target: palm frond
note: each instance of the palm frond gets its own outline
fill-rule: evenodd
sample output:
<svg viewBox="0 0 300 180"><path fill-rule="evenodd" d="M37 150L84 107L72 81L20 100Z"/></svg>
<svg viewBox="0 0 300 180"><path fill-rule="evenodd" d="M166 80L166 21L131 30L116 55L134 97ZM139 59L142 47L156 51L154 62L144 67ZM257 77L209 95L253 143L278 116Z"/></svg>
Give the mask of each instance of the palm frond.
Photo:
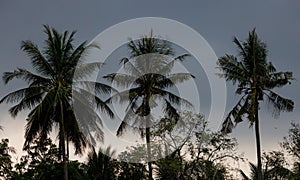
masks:
<svg viewBox="0 0 300 180"><path fill-rule="evenodd" d="M179 118L180 117L178 112L177 111L171 104L168 100L165 99L165 103L163 109L163 110L167 115L168 117L175 120L175 122L176 124Z"/></svg>
<svg viewBox="0 0 300 180"><path fill-rule="evenodd" d="M130 60L127 58L122 58L120 61L120 63L123 63L124 70L128 73L133 75L134 76L138 77L143 75L143 71L142 73L137 67L136 68L132 61L135 61L131 59Z"/></svg>
<svg viewBox="0 0 300 180"><path fill-rule="evenodd" d="M16 117L19 112L26 109L30 109L34 108L37 104L41 102L42 99L45 92L34 92L33 94L27 95L16 105L10 108L9 111L12 117Z"/></svg>
<svg viewBox="0 0 300 180"><path fill-rule="evenodd" d="M82 132L76 117L72 108L69 108L69 110L65 111L64 116L64 124L67 128L65 131L67 135L68 139L73 145L75 148L75 154L82 154L85 147L87 146L91 146L91 145L84 134Z"/></svg>
<svg viewBox="0 0 300 180"><path fill-rule="evenodd" d="M3 103L5 101L7 103L15 103L21 100L27 96L40 92L45 90L43 86L31 86L29 87L20 89L10 93L3 97L0 101L0 103Z"/></svg>
<svg viewBox="0 0 300 180"><path fill-rule="evenodd" d="M293 80L294 80L292 72L272 72L267 76L263 77L263 82L265 87L269 89L272 89L277 87L281 87L287 84L290 84L292 79Z"/></svg>
<svg viewBox="0 0 300 180"><path fill-rule="evenodd" d="M21 50L25 51L30 58L31 60L32 65L35 69L38 72L47 77L52 76L54 76L55 73L53 69L47 60L43 55L41 51L39 50L37 45L30 41L22 41L21 44Z"/></svg>
<svg viewBox="0 0 300 180"><path fill-rule="evenodd" d="M188 108L193 108L193 104L191 103L187 100L179 96L177 96L177 95L166 90L155 88L153 88L154 93L160 95L163 97L167 98L170 103L177 105L182 105Z"/></svg>
<svg viewBox="0 0 300 180"><path fill-rule="evenodd" d="M225 134L231 133L233 128L239 123L243 121L243 119L244 115L248 115L248 117L249 121L250 120L254 118L249 117L250 115L249 110L250 98L251 100L250 96L245 96L245 95L241 97L241 98L233 108L228 114L224 120L222 124L221 132Z"/></svg>
<svg viewBox="0 0 300 180"><path fill-rule="evenodd" d="M275 118L279 116L281 111L289 112L293 111L294 107L294 102L291 100L283 97L273 91L269 90L268 89L268 93L263 93L269 98L267 99L269 104L272 104L272 106L274 109L273 114Z"/></svg>
<svg viewBox="0 0 300 180"><path fill-rule="evenodd" d="M37 85L38 84L45 84L49 82L50 80L50 79L43 77L39 75L33 73L25 69L19 68L18 69L12 72L4 72L2 78L5 84L6 84L10 81L15 78L24 80L25 81L29 83L33 83Z"/></svg>
<svg viewBox="0 0 300 180"><path fill-rule="evenodd" d="M183 54L181 55L180 55L174 58L174 60L178 60L182 62L183 61L188 57L192 56L189 54Z"/></svg>
<svg viewBox="0 0 300 180"><path fill-rule="evenodd" d="M94 48L98 48L98 46L96 45L90 44L92 45L86 46L87 42L85 42L81 43L73 52L72 50L72 55L71 53L68 59L70 63L77 64L84 64L84 58L87 53L88 55L89 49Z"/></svg>
<svg viewBox="0 0 300 180"><path fill-rule="evenodd" d="M245 57L247 57L247 53L246 53L244 48L240 41L235 37L234 36L233 42L237 45L240 50L240 56Z"/></svg>
<svg viewBox="0 0 300 180"><path fill-rule="evenodd" d="M236 82L247 81L248 79L247 75L250 73L243 67L241 63L237 61L237 58L231 55L227 55L220 58L219 59L217 63L218 67L223 73L217 74L221 77L223 77L227 80L225 81L232 81L234 85Z"/></svg>
<svg viewBox="0 0 300 180"><path fill-rule="evenodd" d="M90 104L93 102L90 99L95 97L93 96L87 92L83 91L79 92L74 90L73 95L73 101L74 99L73 107L76 118L78 123L81 128L82 133L86 136L91 143L94 144L96 143L96 140L100 140L98 141L103 142L104 137L103 136L103 130L102 132L103 123L101 118L95 111L94 104ZM90 133L92 132L96 133L95 134L95 139L94 136Z"/></svg>
<svg viewBox="0 0 300 180"><path fill-rule="evenodd" d="M133 85L136 79L136 77L131 75L118 73L111 73L113 74L109 74L103 77L106 79L110 82L112 82L116 84L118 86L119 86L127 88L132 85Z"/></svg>
<svg viewBox="0 0 300 180"><path fill-rule="evenodd" d="M176 74L172 74L168 75L168 79L169 79L175 84L182 83L191 79L191 78L195 78L196 77L189 73L174 73Z"/></svg>
<svg viewBox="0 0 300 180"><path fill-rule="evenodd" d="M73 77L73 74L71 73L74 73L74 80L83 80L83 81L87 78L91 76L94 71L99 70L102 65L102 63L98 62L92 62L94 63L77 64L76 69L70 68L68 69ZM68 73L67 75L69 75Z"/></svg>
<svg viewBox="0 0 300 180"><path fill-rule="evenodd" d="M240 173L243 179L244 180L250 180L248 176L243 172L245 171L239 170Z"/></svg>
<svg viewBox="0 0 300 180"><path fill-rule="evenodd" d="M41 103L34 108L29 114L27 119L27 123L25 129L25 142L23 148L24 150L27 149L34 139L37 137L40 139L46 139L47 136L52 129L52 126L55 121L53 118L53 113L55 113L55 111L56 103L55 105L56 94L55 90L48 92L44 98Z"/></svg>

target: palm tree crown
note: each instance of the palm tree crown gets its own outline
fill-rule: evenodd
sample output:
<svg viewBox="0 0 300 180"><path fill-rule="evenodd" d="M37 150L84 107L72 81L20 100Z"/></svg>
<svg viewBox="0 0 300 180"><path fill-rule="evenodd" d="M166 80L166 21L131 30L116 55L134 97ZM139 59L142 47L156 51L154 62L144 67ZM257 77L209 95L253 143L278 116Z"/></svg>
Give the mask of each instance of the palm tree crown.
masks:
<svg viewBox="0 0 300 180"><path fill-rule="evenodd" d="M234 38L234 43L238 46L240 60L236 57L228 54L220 58L219 57L218 66L222 72L220 76L225 78L227 81L231 81L238 86L235 93L242 95L236 106L230 112L224 122L221 130L226 133L230 133L235 125L243 120L243 118L247 118L252 125L255 121L254 112L255 103L252 96L256 96L259 101L267 100L274 107L274 116L277 118L281 111L285 111L289 112L293 110L294 104L292 100L284 98L276 93L272 89L281 87L291 82L292 78L292 72L278 72L271 62L266 61L267 53L266 44L259 40L254 28L254 30L250 32L247 41L241 43L237 38Z"/></svg>
<svg viewBox="0 0 300 180"><path fill-rule="evenodd" d="M151 109L158 106L159 101L163 104L163 112L167 114L171 118L178 120L179 116L178 112L175 108L181 105L184 105L188 107L192 107L191 103L179 96L171 92L169 88L177 86L175 85L195 77L189 73L171 73L173 67L176 61L183 61L189 54L184 54L173 58L174 52L170 45L167 41L156 38L151 34L150 36L146 36L137 41L131 40L128 44L130 54L129 58L124 58L120 61L124 64L124 69L125 73L114 73L106 75L105 78L119 86L126 89L111 97L108 101L115 99L119 100L122 103L129 102L126 114L117 132L117 135L121 135L125 129L130 123L130 121L134 121L132 124L140 130L142 135L146 126L145 121L143 117L150 115L149 121L151 118Z"/></svg>

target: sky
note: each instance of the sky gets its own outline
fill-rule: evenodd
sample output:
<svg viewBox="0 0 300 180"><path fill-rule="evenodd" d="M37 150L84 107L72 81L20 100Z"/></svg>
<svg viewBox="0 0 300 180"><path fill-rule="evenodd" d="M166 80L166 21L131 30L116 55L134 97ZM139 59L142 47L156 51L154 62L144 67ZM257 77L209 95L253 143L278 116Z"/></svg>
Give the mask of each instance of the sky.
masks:
<svg viewBox="0 0 300 180"><path fill-rule="evenodd" d="M300 2L296 0L290 0L286 1L276 0L258 1L260 0L246 1L231 0L225 1L182 1L178 0L168 1L153 0L149 1L134 0L88 1L73 0L59 1L60 0L48 1L29 0L25 1L15 1L1 0L0 5L0 32L1 36L0 47L0 73L13 70L17 67L30 68L29 58L20 49L20 41L25 40L30 40L41 46L45 37L42 25L47 24L57 29L61 32L65 30L76 30L76 43L84 41L89 42L106 29L118 23L135 18L148 17L161 17L178 21L194 29L208 42L218 57L222 56L226 53L236 55L237 50L232 41L234 35L243 41L254 26L260 38L267 43L268 51L268 59L281 71L293 71L295 79L292 84L280 89L274 89L279 93L295 101L295 110L290 113L282 113L278 119L274 119L267 105L263 105L260 113L261 121L261 130L262 150L267 151L280 148L278 144L287 134L291 122L299 122L299 107L300 97L298 93L300 89L299 81L300 77L299 69L300 65L299 57L300 27L299 17L300 13ZM23 141L26 112L19 114L15 119L11 118L8 112L9 104L0 104L0 124L5 130L0 132L0 138L8 137L20 154ZM240 123L230 136L237 138L239 143L239 152L244 152L249 161L255 162L254 130L246 123ZM0 85L0 97L17 88L24 87L24 82L16 81L5 86L1 80ZM227 83L227 103L226 107L227 113L239 97L234 94L234 88L231 83ZM191 70L196 72L197 68ZM148 32L140 32L144 34Z"/></svg>

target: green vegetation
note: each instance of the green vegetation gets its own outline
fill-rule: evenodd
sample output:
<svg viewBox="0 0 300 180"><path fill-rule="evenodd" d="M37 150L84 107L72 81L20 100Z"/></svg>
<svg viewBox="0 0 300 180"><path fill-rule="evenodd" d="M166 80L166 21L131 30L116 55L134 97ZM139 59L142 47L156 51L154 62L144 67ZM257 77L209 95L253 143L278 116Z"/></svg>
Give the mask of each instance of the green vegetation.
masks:
<svg viewBox="0 0 300 180"><path fill-rule="evenodd" d="M14 117L21 111L28 110L28 114L26 119L24 151L25 155L15 160L15 149L9 146L9 139L3 139L0 143L0 178L21 180L31 179L35 180L58 179L124 180L129 179L168 179L172 180L191 179L219 180L228 179L235 179L233 172L239 173L241 179L290 179L295 180L300 178L300 124L292 123L288 134L281 143L281 151L266 152L261 155L259 123L258 112L264 100L271 104L274 109L274 116L278 117L281 111L291 112L295 106L292 100L284 98L272 90L284 86L293 80L292 72L278 72L271 62L267 61L267 51L266 44L261 41L254 30L250 32L247 40L241 43L236 37L233 42L237 45L239 52L238 56L228 55L219 58L217 66L221 71L220 76L238 85L236 93L242 97L229 113L223 122L221 132L215 132L210 130L204 116L182 108L191 108L192 104L183 98L184 94L178 95L172 91L177 84L196 78L191 73L176 73L172 71L176 62L184 60L190 56L186 53L177 57L170 43L151 34L135 41L131 40L127 45L130 57L120 60L125 73L113 73L105 75L104 79L121 88L120 92L103 83L84 80L93 73L100 70L102 63L84 63L81 58L88 54L90 48L98 48L97 45L88 45L84 42L75 47L73 43L75 33L66 31L61 34L55 29L44 25L44 31L47 36L44 47L40 50L38 46L30 41L23 41L20 48L29 56L33 71L19 68L12 72L4 72L3 79L6 84L14 79L21 79L27 83L27 87L11 92L2 98L0 102L14 104L9 110L10 114ZM105 135L102 130L102 120L98 113L105 113L110 118L114 118L114 112L109 108L112 101L120 104L127 103L124 117L117 131L117 136L123 135L127 129L140 133L141 139L145 137L146 143L128 147L125 151L118 153L110 147L95 149L96 142L102 142ZM243 160L243 156L237 153L238 142L229 136L235 126L243 120L249 121L250 125L255 127L257 155L257 165L249 162L251 172L249 176L243 170L235 168L228 163ZM69 142L73 145L76 154L83 154L87 147L89 152L86 161L69 160ZM50 134L54 128L58 129L58 146L51 141ZM155 108L160 109L162 116L158 118L152 115ZM76 108L80 108L80 114L76 113ZM109 99L103 101L103 95ZM94 92L89 91L94 88Z"/></svg>

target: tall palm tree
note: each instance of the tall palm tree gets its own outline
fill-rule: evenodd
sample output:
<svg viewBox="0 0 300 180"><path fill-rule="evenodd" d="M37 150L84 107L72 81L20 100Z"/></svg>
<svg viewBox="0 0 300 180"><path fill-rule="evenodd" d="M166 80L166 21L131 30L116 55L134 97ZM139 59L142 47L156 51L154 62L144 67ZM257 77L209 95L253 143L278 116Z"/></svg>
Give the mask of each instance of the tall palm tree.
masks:
<svg viewBox="0 0 300 180"><path fill-rule="evenodd" d="M259 106L259 101L267 100L271 104L274 109L273 116L278 117L281 111L285 111L289 112L293 110L294 104L292 100L284 98L272 90L281 87L289 83L292 79L292 72L277 72L276 68L271 64L273 63L267 61L267 53L266 44L260 41L254 29L249 34L248 39L242 43L235 37L233 41L237 46L239 51L238 58L232 55L227 54L219 59L217 64L222 72L220 76L225 78L227 82L232 80L233 84L237 83L238 87L235 93L242 96L238 102L228 114L223 123L221 131L225 133L230 133L237 124L245 119L249 121L250 125L255 125L255 129L257 153L258 179L262 180L261 165L261 152L260 143L259 120L258 114Z"/></svg>
<svg viewBox="0 0 300 180"><path fill-rule="evenodd" d="M28 86L10 93L1 99L0 103L18 103L8 110L13 117L17 116L18 112L26 109L30 110L27 119L24 148L26 150L35 139L46 140L53 127L58 127L59 131L58 135L60 152L64 169L64 178L68 180L67 164L68 158L66 150L66 143L68 151L68 142L71 142L75 148L75 154L81 154L85 147L91 142L96 142L90 132L94 132L100 140L103 135L100 124L101 120L91 103L90 97L94 97L98 107L106 112L111 116L113 116L112 112L109 108L99 97L99 93L109 93L110 87L100 83L87 81L85 78L94 71L100 69L101 63L84 63L81 58L91 46L86 46L86 42L81 43L78 47L74 48L73 41L75 31L70 33L66 30L62 35L55 29L44 24L44 31L47 36L44 47L41 51L37 45L30 41L22 41L21 45L21 49L29 56L34 72L21 68L11 72L4 72L3 77L5 84L16 78L23 80L28 83ZM80 103L85 110L85 114L75 114L73 107L74 102ZM94 93L87 91L87 88L92 86L96 89ZM76 116L82 116L78 122Z"/></svg>
<svg viewBox="0 0 300 180"><path fill-rule="evenodd" d="M163 112L176 122L179 117L178 111L175 109L180 105L192 106L188 101L175 94L170 91L170 87L175 87L176 84L186 81L194 77L194 76L189 73L172 73L172 69L176 61L182 61L189 55L185 54L180 56L174 57L174 52L170 44L166 41L154 36L151 31L150 36L145 36L136 41L131 40L128 44L129 54L131 56L122 59L120 63L124 63L124 67L125 73L114 73L106 75L105 78L119 86L125 88L125 89L108 100L110 101L116 97L121 102L129 102L125 117L124 118L117 131L117 135L119 136L123 134L125 129L132 123L133 129L140 131L142 139L145 135L146 137L148 159L149 179L152 179L151 153L150 138L150 129L152 125L153 116L151 114L151 110L158 105L158 101L162 103Z"/></svg>

